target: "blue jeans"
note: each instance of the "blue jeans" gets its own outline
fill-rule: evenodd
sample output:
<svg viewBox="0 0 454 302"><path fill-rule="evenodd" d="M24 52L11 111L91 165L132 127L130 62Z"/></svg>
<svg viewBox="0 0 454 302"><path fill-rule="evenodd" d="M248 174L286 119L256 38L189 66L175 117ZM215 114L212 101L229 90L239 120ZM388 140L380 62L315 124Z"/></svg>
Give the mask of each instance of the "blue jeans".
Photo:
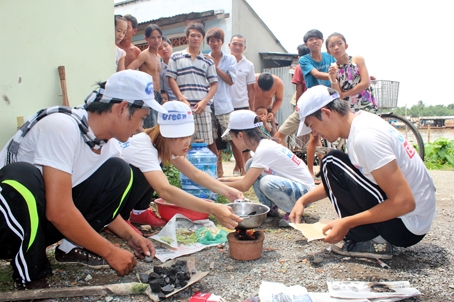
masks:
<svg viewBox="0 0 454 302"><path fill-rule="evenodd" d="M274 204L280 209L287 213L290 213L298 199L308 192L308 191L302 183L296 182L283 177L272 175L268 175L264 176L260 175L254 183L253 186L255 193L261 203L271 208ZM246 172L250 167L253 159L249 159L245 166Z"/></svg>

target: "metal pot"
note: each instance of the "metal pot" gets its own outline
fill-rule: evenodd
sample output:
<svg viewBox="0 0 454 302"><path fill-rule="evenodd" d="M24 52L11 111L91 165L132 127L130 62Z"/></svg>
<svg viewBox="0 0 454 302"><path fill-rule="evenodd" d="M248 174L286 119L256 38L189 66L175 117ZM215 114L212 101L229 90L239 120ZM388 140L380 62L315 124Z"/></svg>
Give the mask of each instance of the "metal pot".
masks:
<svg viewBox="0 0 454 302"><path fill-rule="evenodd" d="M263 224L266 219L268 213L270 209L269 207L264 205L250 202L238 201L233 202L235 203L225 204L230 207L231 207L234 213L235 214L244 220L238 224L237 229L249 229L256 228Z"/></svg>

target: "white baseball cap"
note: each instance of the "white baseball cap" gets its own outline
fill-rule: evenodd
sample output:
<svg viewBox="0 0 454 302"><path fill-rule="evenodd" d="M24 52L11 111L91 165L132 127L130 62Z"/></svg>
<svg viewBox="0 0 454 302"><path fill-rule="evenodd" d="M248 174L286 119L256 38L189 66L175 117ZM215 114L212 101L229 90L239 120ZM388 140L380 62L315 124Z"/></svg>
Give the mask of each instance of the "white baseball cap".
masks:
<svg viewBox="0 0 454 302"><path fill-rule="evenodd" d="M166 113L158 113L158 121L157 121L160 126L160 132L163 137L170 138L178 138L185 137L193 135L195 130L193 112L189 106L179 101L168 101L162 106L166 111Z"/></svg>
<svg viewBox="0 0 454 302"><path fill-rule="evenodd" d="M319 85L310 88L306 90L298 100L296 109L299 113L300 123L297 136L305 135L311 132L311 128L305 125L305 118L320 109L324 107L335 99L339 98L339 94L337 92L331 95L330 94L327 86Z"/></svg>
<svg viewBox="0 0 454 302"><path fill-rule="evenodd" d="M144 108L151 108L159 112L167 112L160 104L155 101L154 97L153 78L147 73L135 70L124 70L111 75L107 81L104 89L99 89L98 91L94 91L86 98L85 102L87 105L93 102L98 102L109 103L125 101L137 107Z"/></svg>
<svg viewBox="0 0 454 302"><path fill-rule="evenodd" d="M254 123L254 122L257 117L256 113L253 112L249 110L238 110L230 113L228 127L224 133L223 132L222 137L226 135L231 131L229 130L244 130L256 128L263 126L263 122Z"/></svg>

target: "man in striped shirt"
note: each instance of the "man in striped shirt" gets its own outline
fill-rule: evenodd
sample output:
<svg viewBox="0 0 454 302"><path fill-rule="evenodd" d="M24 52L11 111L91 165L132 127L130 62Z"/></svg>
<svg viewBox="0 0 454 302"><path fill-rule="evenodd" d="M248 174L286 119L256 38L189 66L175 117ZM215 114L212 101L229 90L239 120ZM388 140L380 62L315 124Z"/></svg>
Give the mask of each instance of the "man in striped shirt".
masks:
<svg viewBox="0 0 454 302"><path fill-rule="evenodd" d="M192 139L203 139L210 149L216 154L217 150L213 139L210 106L207 106L217 91L217 78L216 67L213 61L205 57L200 50L205 35L205 31L203 25L199 23L191 23L186 28L185 32L189 45L185 50L174 53L170 58L166 75L169 80L169 85L179 101L183 102L190 106L194 114L196 129Z"/></svg>

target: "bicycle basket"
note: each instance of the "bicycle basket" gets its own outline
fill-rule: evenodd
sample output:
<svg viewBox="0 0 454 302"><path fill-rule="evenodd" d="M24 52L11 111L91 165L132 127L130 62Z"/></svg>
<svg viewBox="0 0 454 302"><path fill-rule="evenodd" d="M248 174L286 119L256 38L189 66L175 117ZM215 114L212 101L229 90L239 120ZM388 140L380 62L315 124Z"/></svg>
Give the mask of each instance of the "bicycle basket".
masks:
<svg viewBox="0 0 454 302"><path fill-rule="evenodd" d="M399 82L395 81L383 80L375 80L371 82L374 93L375 98L377 102L378 108L395 108L397 107L399 87Z"/></svg>

